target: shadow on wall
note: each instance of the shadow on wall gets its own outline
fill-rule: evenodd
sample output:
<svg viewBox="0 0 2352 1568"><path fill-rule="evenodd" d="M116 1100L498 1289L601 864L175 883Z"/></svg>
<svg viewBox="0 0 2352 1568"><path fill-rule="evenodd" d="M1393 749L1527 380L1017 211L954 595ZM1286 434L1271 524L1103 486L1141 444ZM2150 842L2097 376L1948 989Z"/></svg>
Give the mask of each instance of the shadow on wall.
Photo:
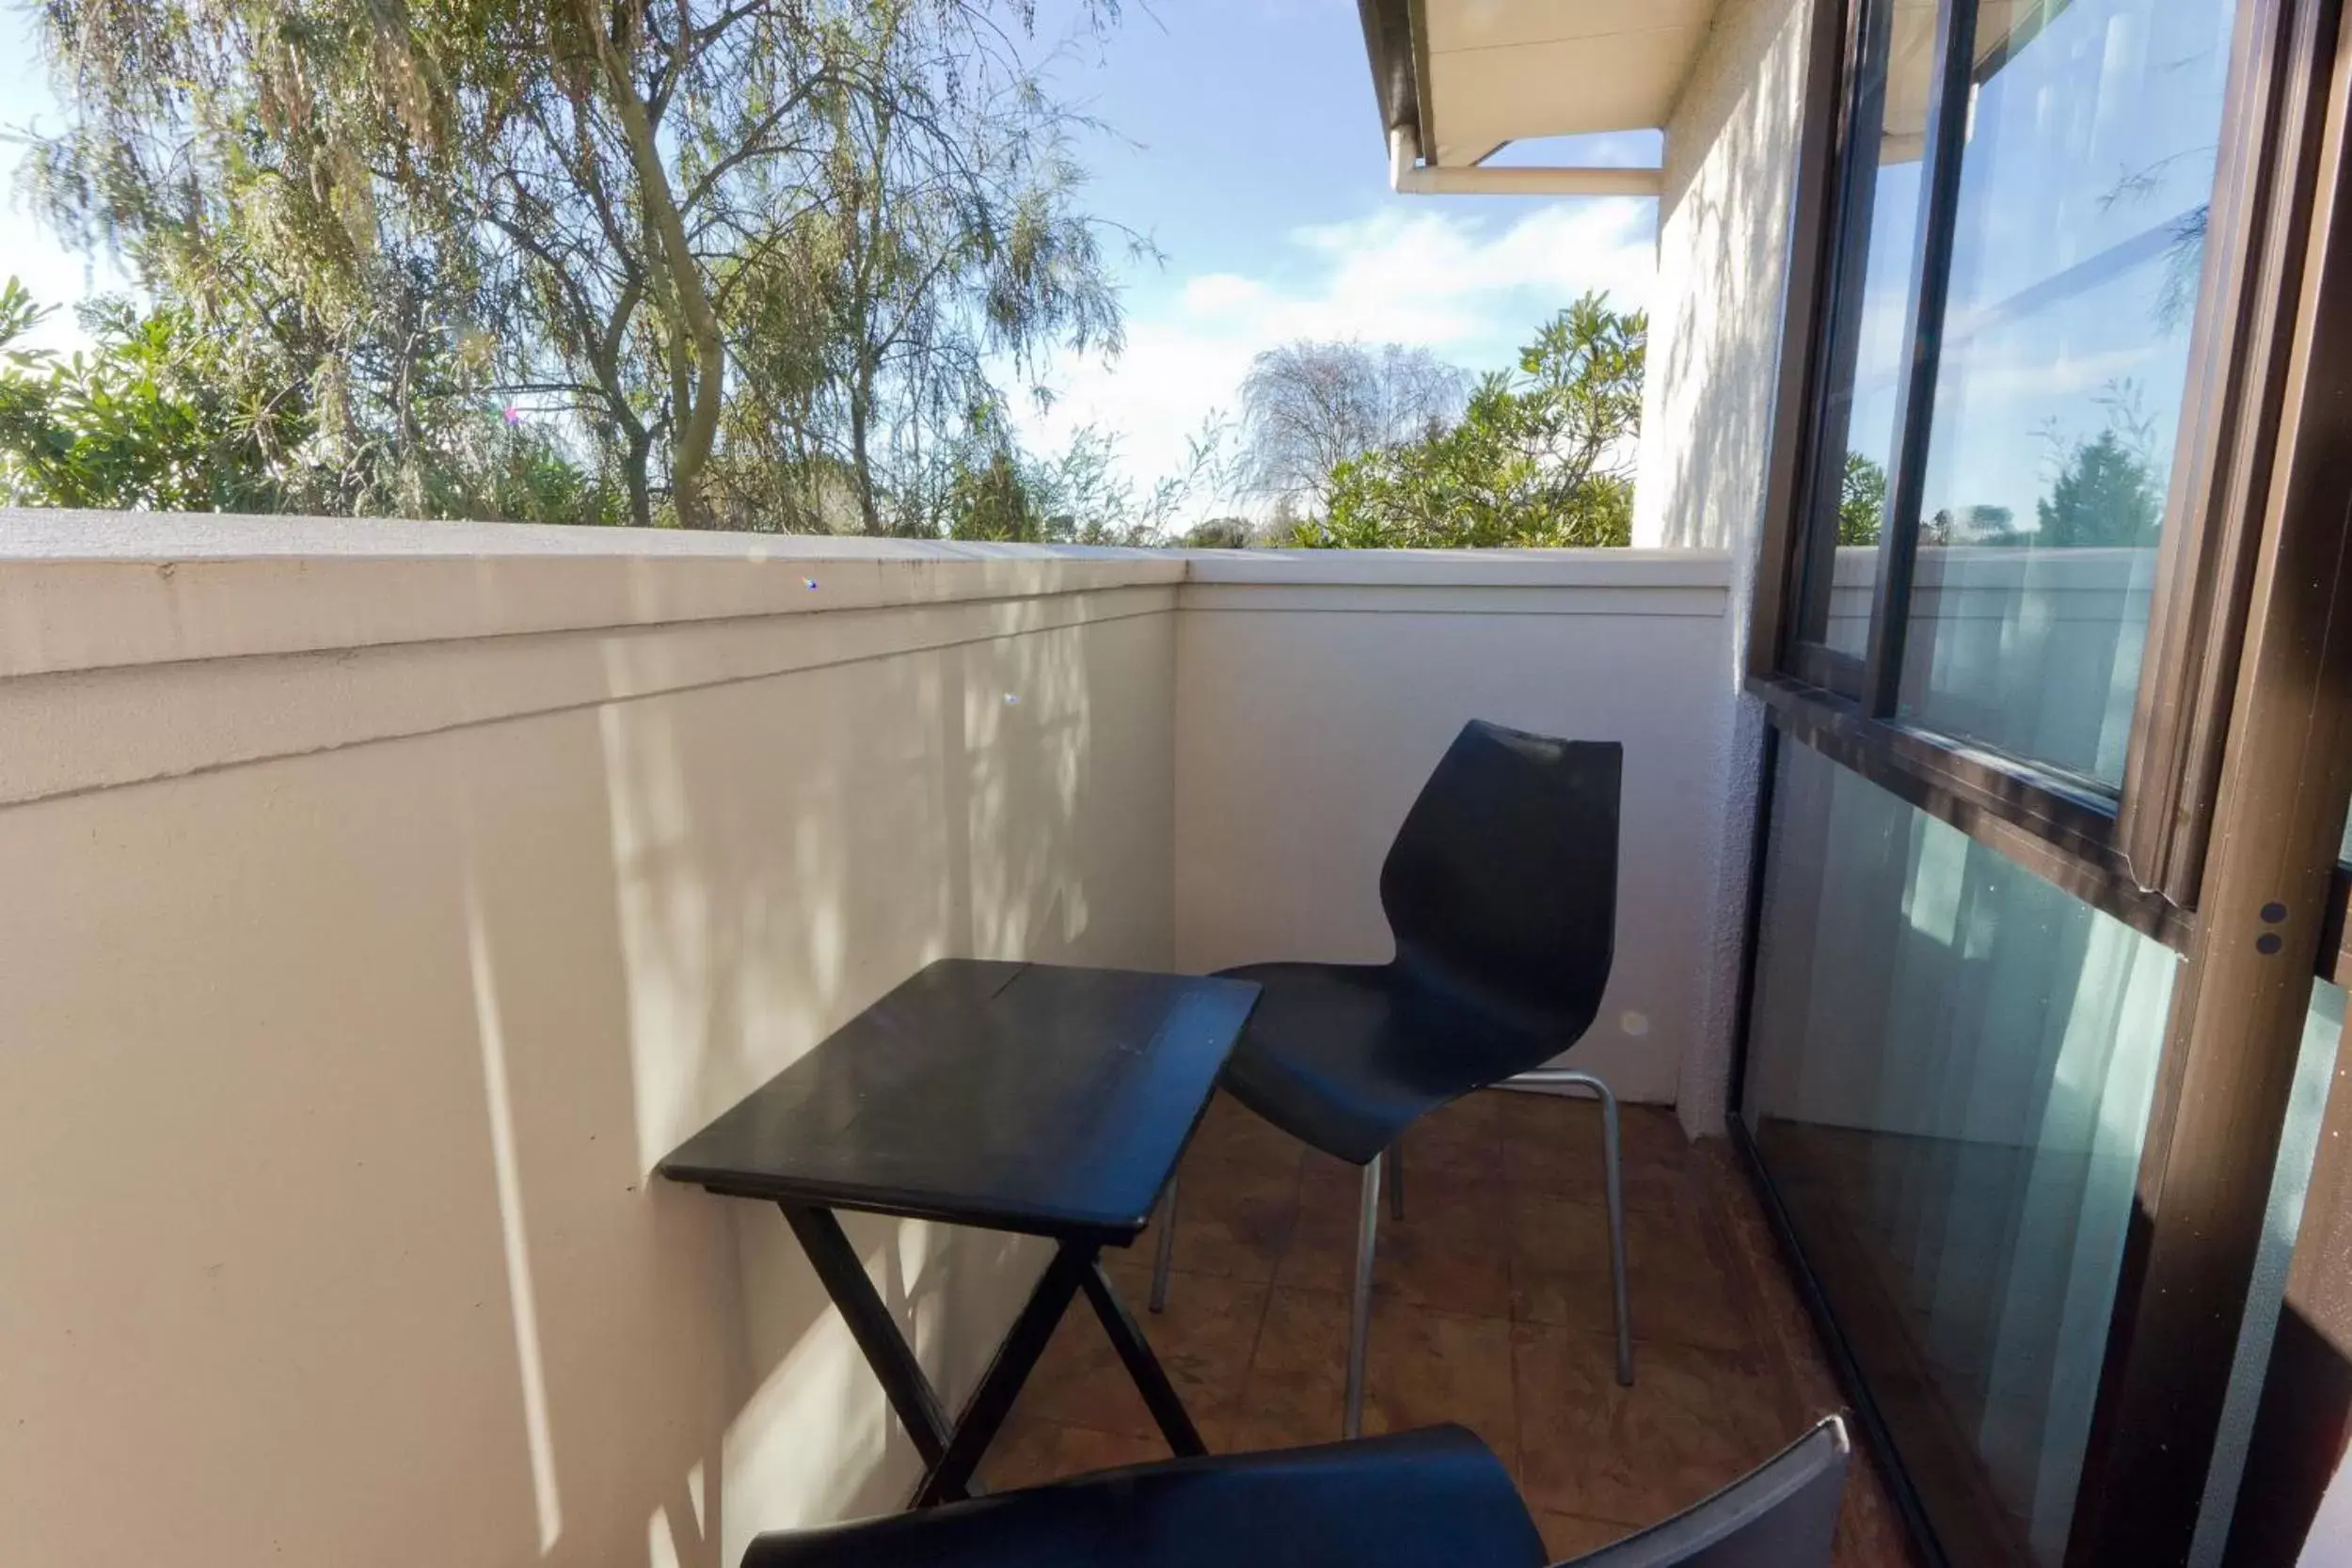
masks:
<svg viewBox="0 0 2352 1568"><path fill-rule="evenodd" d="M841 1323L773 1212L668 1187L646 1174L665 1152L924 962L947 954L1160 963L1167 951L1166 822L1148 820L1168 765L1166 616L1035 633L715 687L469 732L457 737L471 960L539 1559L610 1563L616 1542L643 1535L652 1568L719 1568L757 1529L882 1511L900 1503L920 1465ZM960 1402L1044 1259L1040 1247L946 1227L851 1219L848 1230L944 1393ZM645 641L615 636L603 648L614 689L627 689ZM1111 719L1107 763L1096 747L1099 680L1136 712Z"/></svg>
<svg viewBox="0 0 2352 1568"><path fill-rule="evenodd" d="M1810 4L1829 0L1725 0L1668 126L1659 214L1660 256L1633 538L1641 546L1728 550L1732 563L1724 682L1737 692L1747 636L1773 414L1790 203ZM1726 1104L1743 939L1738 915L1728 912L1708 929L1698 964L1697 1037L1708 1046L1686 1056L1677 1100L1684 1125L1694 1136L1720 1132ZM1724 911L1744 911L1763 722L1758 704L1735 702L1708 776L1721 781L1723 793L1706 816L1720 826L1711 852L1717 870L1708 907Z"/></svg>
<svg viewBox="0 0 2352 1568"><path fill-rule="evenodd" d="M1649 368L1657 394L1645 409L1645 440L1668 454L1663 474L1645 466L1640 480L1657 509L1637 525L1637 544L1733 550L1737 574L1735 603L1743 600L1764 488L1778 350L1795 135L1801 101L1807 0L1731 0L1719 11L1707 51L1677 106L1669 133L1659 218L1661 260L1657 333L1665 351Z"/></svg>

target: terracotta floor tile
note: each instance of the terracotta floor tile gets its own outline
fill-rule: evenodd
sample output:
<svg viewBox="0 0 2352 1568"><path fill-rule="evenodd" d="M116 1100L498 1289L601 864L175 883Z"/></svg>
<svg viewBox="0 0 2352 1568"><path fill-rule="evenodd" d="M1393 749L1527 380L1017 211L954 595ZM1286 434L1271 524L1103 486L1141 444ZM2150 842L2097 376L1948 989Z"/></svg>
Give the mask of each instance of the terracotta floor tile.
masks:
<svg viewBox="0 0 2352 1568"><path fill-rule="evenodd" d="M1407 1212L1410 1217L1414 1197L1424 1181L1433 1179L1462 1184L1499 1185L1504 1178L1504 1161L1501 1138L1490 1135L1481 1138L1442 1138L1432 1135L1418 1124L1401 1137Z"/></svg>
<svg viewBox="0 0 2352 1568"><path fill-rule="evenodd" d="M1503 1177L1514 1186L1598 1203L1605 1201L1601 1117L1597 1101L1519 1092L1498 1095L1507 1103L1498 1117ZM1673 1209L1686 1200L1691 1181L1691 1148L1672 1114L1653 1107L1628 1106L1621 1109L1621 1176L1628 1208Z"/></svg>
<svg viewBox="0 0 2352 1568"><path fill-rule="evenodd" d="M1629 1533L1627 1526L1613 1522L1595 1520L1551 1511L1537 1511L1535 1516L1548 1554L1555 1562L1578 1557L1616 1542Z"/></svg>
<svg viewBox="0 0 2352 1568"><path fill-rule="evenodd" d="M1185 1272L1265 1283L1273 1280L1298 1211L1299 1192L1295 1164L1287 1172L1247 1165L1237 1168L1195 1156L1187 1158L1180 1183L1174 1268ZM1129 1257L1149 1260L1157 1245L1157 1218L1129 1252Z"/></svg>
<svg viewBox="0 0 2352 1568"><path fill-rule="evenodd" d="M1669 1111L1628 1106L1624 1127L1637 1348L1634 1389L1614 1385L1597 1108L1589 1101L1488 1090L1445 1107L1406 1133L1406 1220L1382 1218L1366 1426L1374 1431L1454 1419L1480 1433L1513 1467L1555 1554L1585 1551L1688 1505L1776 1450L1841 1398L1757 1205L1720 1139L1691 1146ZM1143 1310L1154 1235L1107 1263L1214 1450L1327 1443L1340 1430L1359 1169L1301 1147L1229 1098L1218 1098L1187 1155L1170 1310L1157 1319ZM1040 1481L1161 1457L1166 1449L1089 1311L1079 1305L1065 1323L983 1469L991 1484ZM1908 1562L1900 1524L1867 1454L1858 1454L1840 1527L1837 1568Z"/></svg>
<svg viewBox="0 0 2352 1568"><path fill-rule="evenodd" d="M1518 1433L1510 1324L1501 1320L1468 1317L1375 1303L1368 1355L1365 1429L1369 1432L1403 1431L1451 1421L1474 1431L1516 1475ZM1329 1306L1343 1322L1344 1305L1335 1301Z"/></svg>
<svg viewBox="0 0 2352 1568"><path fill-rule="evenodd" d="M1406 1220L1392 1220L1383 1200L1375 1254L1375 1291L1382 1296L1429 1309L1472 1316L1508 1317L1510 1303L1509 1212L1492 1186L1423 1172L1409 1186ZM1352 1288L1360 1207L1360 1168L1332 1161L1327 1165L1311 1165L1302 1182L1299 1217L1276 1278L1279 1286L1343 1292Z"/></svg>
<svg viewBox="0 0 2352 1568"><path fill-rule="evenodd" d="M1167 1309L1158 1315L1148 1312L1149 1268L1143 1261L1123 1258L1107 1265L1113 1283L1137 1320L1195 1423L1214 1449L1216 1433L1225 1430L1239 1397L1267 1301L1267 1285L1192 1274L1172 1274ZM1154 1439L1159 1430L1091 1308L1080 1298L1066 1315L1022 1395L1018 1410L1025 1418Z"/></svg>
<svg viewBox="0 0 2352 1568"><path fill-rule="evenodd" d="M1296 1170L1304 1147L1295 1138L1256 1115L1229 1095L1220 1093L1214 1099L1187 1151L1187 1164L1212 1165L1227 1170L1254 1169L1279 1172Z"/></svg>
<svg viewBox="0 0 2352 1568"><path fill-rule="evenodd" d="M1629 1290L1635 1338L1734 1350L1752 1349L1755 1332L1703 1210L1693 1201L1670 1210L1627 1210L1626 1223ZM1511 1311L1516 1321L1559 1324L1613 1334L1614 1314L1606 1209L1537 1193L1511 1195L1512 1240L1510 1251Z"/></svg>
<svg viewBox="0 0 2352 1568"><path fill-rule="evenodd" d="M1832 1568L1897 1568L1913 1560L1909 1540L1874 1465L1857 1447L1846 1494L1842 1500Z"/></svg>
<svg viewBox="0 0 2352 1568"><path fill-rule="evenodd" d="M1589 1097L1511 1092L1502 1103L1501 1124L1506 1138L1533 1136L1552 1144L1575 1138L1580 1128L1589 1128L1597 1148L1599 1136L1599 1104ZM1624 1157L1629 1164L1687 1165L1695 1148L1673 1108L1659 1105L1621 1104L1620 1128ZM1569 1114L1563 1123L1559 1110L1546 1102L1565 1101Z"/></svg>
<svg viewBox="0 0 2352 1568"><path fill-rule="evenodd" d="M1168 1449L1160 1441L1073 1427L1015 1413L992 1444L980 1470L981 1482L993 1492L1032 1486L1075 1475L1168 1458Z"/></svg>
<svg viewBox="0 0 2352 1568"><path fill-rule="evenodd" d="M1454 1421L1474 1431L1514 1469L1517 1431L1508 1323L1428 1311L1393 1302L1375 1303L1368 1352L1365 1431L1376 1433ZM1343 1417L1348 1303L1339 1292L1276 1289L1243 1396L1237 1430L1247 1449L1279 1448L1333 1441L1339 1437Z"/></svg>
<svg viewBox="0 0 2352 1568"><path fill-rule="evenodd" d="M1638 1348L1636 1381L1629 1390L1616 1384L1611 1338L1573 1328L1523 1323L1514 1326L1521 1484L1532 1506L1637 1526L1660 1521L1738 1478L1796 1436L1779 1411L1772 1381L1754 1357L1685 1345L1649 1344Z"/></svg>

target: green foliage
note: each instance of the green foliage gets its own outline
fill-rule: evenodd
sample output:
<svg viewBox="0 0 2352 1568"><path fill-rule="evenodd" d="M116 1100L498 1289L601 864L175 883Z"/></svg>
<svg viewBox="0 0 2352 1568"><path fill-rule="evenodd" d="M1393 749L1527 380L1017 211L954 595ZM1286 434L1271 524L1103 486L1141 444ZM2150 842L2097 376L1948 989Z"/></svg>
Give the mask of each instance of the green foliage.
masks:
<svg viewBox="0 0 2352 1568"><path fill-rule="evenodd" d="M1118 351L1123 322L1105 251L1125 234L1088 215L1073 142L1090 123L1055 98L1032 56L1035 0L477 0L426 7L371 0L48 0L40 10L67 129L35 146L29 166L40 214L79 246L122 256L156 308L97 325L99 348L72 364L6 361L4 457L13 496L176 505L1120 543L1163 541L1193 496L1224 486L1216 436L1197 444L1187 469L1142 491L1119 477L1108 440L1089 432L1057 455L1023 451L1006 416L1059 356ZM1302 532L1320 544L1591 544L1626 542L1646 322L1585 297L1547 325L1513 372L1486 378L1461 414L1461 374L1423 351L1308 343L1263 357L1245 386L1245 484L1318 513ZM1082 25L1110 26L1119 0L1073 0ZM1308 415L1311 430L1278 432L1277 405Z"/></svg>
<svg viewBox="0 0 2352 1568"><path fill-rule="evenodd" d="M1185 468L1141 495L1118 472L1116 440L1092 427L1079 430L1062 452L1043 458L1025 453L1000 425L982 420L955 460L948 486L947 520L950 536L960 539L1147 547L1166 544L1176 513L1190 497L1216 478L1217 451L1214 426L1193 441Z"/></svg>
<svg viewBox="0 0 2352 1568"><path fill-rule="evenodd" d="M1629 542L1631 527L1630 442L1638 435L1646 334L1645 313L1612 311L1598 293L1589 293L1557 315L1521 353L1517 374L1495 372L1480 381L1462 418L1451 426L1343 460L1332 470L1327 515L1295 527L1288 542L1320 547L1454 547L1621 546Z"/></svg>
<svg viewBox="0 0 2352 1568"><path fill-rule="evenodd" d="M1257 531L1247 517L1227 515L1204 519L1185 531L1179 541L1182 547L1199 549L1245 549L1256 543Z"/></svg>
<svg viewBox="0 0 2352 1568"><path fill-rule="evenodd" d="M2036 501L2039 527L2034 543L2055 546L2144 546L2155 544L2161 524L2162 499L2152 457L2130 435L2111 425L2090 440L2077 440L2066 454L2048 495Z"/></svg>
<svg viewBox="0 0 2352 1568"><path fill-rule="evenodd" d="M439 451L488 400L517 402L579 442L638 524L935 531L966 411L1001 402L998 375L1027 377L1047 350L1116 347L1120 313L1068 146L1074 119L1044 91L1021 49L1034 11L1027 0L477 0L435 7L366 0L53 0L42 8L69 129L38 147L32 164L45 215L86 246L119 246L151 296L277 355L310 412L312 463L335 471L329 493L355 507L383 507L380 476L398 480L393 510L431 510ZM1107 23L1116 0L1089 0L1081 14Z"/></svg>
<svg viewBox="0 0 2352 1568"><path fill-rule="evenodd" d="M1879 541L1887 494L1887 476L1883 467L1860 451L1848 451L1841 478L1836 541L1842 546L1875 546Z"/></svg>
<svg viewBox="0 0 2352 1568"><path fill-rule="evenodd" d="M1373 451L1442 431L1461 411L1467 378L1426 348L1301 340L1257 354L1241 386L1239 479L1243 488L1289 511L1322 512L1328 504L1331 477L1341 464Z"/></svg>
<svg viewBox="0 0 2352 1568"><path fill-rule="evenodd" d="M2012 509L1994 504L1976 503L1940 509L1922 522L1919 536L1920 544L1934 546L1996 546L2026 543L2026 536L2015 528Z"/></svg>
<svg viewBox="0 0 2352 1568"><path fill-rule="evenodd" d="M40 351L10 350L0 371L0 495L12 504L178 510L271 510L278 500L272 469L299 435L298 417L281 405L255 402L246 395L219 345L198 332L184 310L166 309L140 316L119 302L106 301L87 311L86 324L99 340L97 351L62 359ZM12 342L41 317L13 277L0 295L0 341Z"/></svg>
<svg viewBox="0 0 2352 1568"><path fill-rule="evenodd" d="M463 412L445 409L430 437L402 451L371 444L352 460L327 459L318 399L270 348L208 324L187 305L141 309L118 297L93 301L80 314L95 346L68 357L15 346L44 315L15 278L0 288L0 497L10 504L119 509L275 512L399 511L416 515L572 522L613 521L616 498L545 436L477 401Z"/></svg>

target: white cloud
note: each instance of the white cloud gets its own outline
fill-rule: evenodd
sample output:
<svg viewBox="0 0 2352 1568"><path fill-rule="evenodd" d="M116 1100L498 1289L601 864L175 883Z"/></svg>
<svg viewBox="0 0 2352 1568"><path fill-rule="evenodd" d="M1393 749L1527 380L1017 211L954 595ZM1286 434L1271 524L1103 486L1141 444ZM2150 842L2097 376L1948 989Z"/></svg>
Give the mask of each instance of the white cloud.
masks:
<svg viewBox="0 0 2352 1568"><path fill-rule="evenodd" d="M1233 409L1239 384L1258 352L1298 338L1421 345L1473 372L1503 366L1540 322L1590 288L1602 290L1619 309L1646 304L1655 273L1654 204L1646 199L1615 198L1552 203L1504 225L1438 205L1387 207L1359 221L1298 229L1288 237L1291 264L1282 281L1225 272L1195 273L1131 302L1125 351L1114 361L1063 361L1046 377L1055 398L1049 410L1023 409L1024 436L1039 449L1056 450L1089 424L1118 436L1122 465L1139 488L1182 466L1187 441L1213 413Z"/></svg>

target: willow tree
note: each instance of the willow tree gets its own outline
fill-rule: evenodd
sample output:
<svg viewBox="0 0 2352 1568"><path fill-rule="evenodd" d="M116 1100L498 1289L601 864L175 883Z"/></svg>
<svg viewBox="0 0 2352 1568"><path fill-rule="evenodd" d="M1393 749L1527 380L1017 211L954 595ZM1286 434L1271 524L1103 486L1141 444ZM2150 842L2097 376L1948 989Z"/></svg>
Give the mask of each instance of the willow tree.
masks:
<svg viewBox="0 0 2352 1568"><path fill-rule="evenodd" d="M361 440L420 421L411 364L465 367L462 395L496 398L573 433L625 492L632 520L775 527L824 521L823 497L847 487L857 525L875 531L925 518L905 497L957 423L1008 397L991 371L1025 376L1050 346L1117 346L1119 309L1066 147L1073 120L1037 78L1027 0L494 0L410 8L393 0L54 0L45 11L69 130L41 148L35 168L50 216L87 245L116 245L155 292L280 335ZM1106 25L1116 0L1098 0L1084 14Z"/></svg>

